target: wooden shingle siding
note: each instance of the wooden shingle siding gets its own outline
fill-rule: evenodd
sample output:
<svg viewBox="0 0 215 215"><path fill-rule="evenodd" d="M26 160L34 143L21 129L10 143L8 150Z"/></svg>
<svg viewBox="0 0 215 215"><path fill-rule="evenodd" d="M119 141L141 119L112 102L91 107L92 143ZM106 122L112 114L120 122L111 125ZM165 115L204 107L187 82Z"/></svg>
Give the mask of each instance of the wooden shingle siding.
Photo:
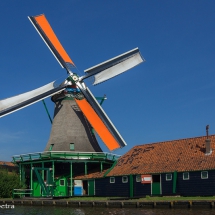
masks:
<svg viewBox="0 0 215 215"><path fill-rule="evenodd" d="M110 183L110 177L104 178L99 179L95 180L95 195L98 196L108 196L113 197L111 196L122 197L128 197L129 195L129 176L128 179L128 183L122 183L122 176L118 176L116 177L115 178L115 183Z"/></svg>
<svg viewBox="0 0 215 215"><path fill-rule="evenodd" d="M164 174L161 174L161 183L162 195L172 195L173 193L173 178L172 176L172 180L166 180L166 173L162 173Z"/></svg>
<svg viewBox="0 0 215 215"><path fill-rule="evenodd" d="M62 94L55 94L51 100L55 102L55 106L54 117L52 127L49 139L44 151L49 151L51 145L53 144L52 151L70 151L70 143L73 143L74 151L79 152L102 152L102 151L92 130L92 127L74 100L58 100L58 96Z"/></svg>
<svg viewBox="0 0 215 215"><path fill-rule="evenodd" d="M201 179L201 171L191 172L189 172L190 178L189 180L183 180L183 173L178 173L177 189L176 187L177 193L179 193L183 196L214 196L215 194L215 170L210 170L212 171L208 171L208 179Z"/></svg>
<svg viewBox="0 0 215 215"><path fill-rule="evenodd" d="M211 170L209 171L208 172L208 179L201 179L201 171L189 172L189 180L183 180L183 172L178 173L177 178L176 189L176 193L173 193L173 180L169 181L166 181L166 175L165 173L161 174L162 191L162 195L172 195L191 196L214 196L215 194L215 170Z"/></svg>
<svg viewBox="0 0 215 215"><path fill-rule="evenodd" d="M151 195L151 184L143 184L140 182L136 182L136 177L134 174L133 178L134 176L133 180L134 184L133 183L134 189L134 196L138 197L139 196Z"/></svg>
<svg viewBox="0 0 215 215"><path fill-rule="evenodd" d="M102 196L133 197L137 196L154 195L161 195L166 196L170 195L193 196L215 196L215 135L211 135L208 137L204 136L200 137L189 138L141 145L134 147L124 155L119 158L112 168L110 168L107 174L100 172L96 175L92 175L88 174L85 178L92 178L96 179L95 196ZM136 175L148 175L152 176L152 184L144 184L140 182L136 182ZM212 152L209 154L206 153L206 142L211 141L211 146ZM128 182L123 184L122 180L122 176L128 176ZM115 183L110 183L110 177L115 177ZM183 178L183 173L186 173L186 177ZM201 177L202 170L204 173Z"/></svg>

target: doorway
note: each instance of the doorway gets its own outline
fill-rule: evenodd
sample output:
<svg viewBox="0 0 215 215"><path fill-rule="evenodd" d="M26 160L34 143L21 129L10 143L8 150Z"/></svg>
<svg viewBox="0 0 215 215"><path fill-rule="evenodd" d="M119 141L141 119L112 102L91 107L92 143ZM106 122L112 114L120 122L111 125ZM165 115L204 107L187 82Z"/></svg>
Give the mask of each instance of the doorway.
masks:
<svg viewBox="0 0 215 215"><path fill-rule="evenodd" d="M151 191L152 195L160 195L161 193L161 185L160 181L161 183L160 174L156 175L152 175L152 187Z"/></svg>
<svg viewBox="0 0 215 215"><path fill-rule="evenodd" d="M88 195L88 182L89 181L85 180L83 182L83 195Z"/></svg>
<svg viewBox="0 0 215 215"><path fill-rule="evenodd" d="M84 180L83 183L83 195L92 196L96 195L95 194L95 180L93 179L89 180Z"/></svg>

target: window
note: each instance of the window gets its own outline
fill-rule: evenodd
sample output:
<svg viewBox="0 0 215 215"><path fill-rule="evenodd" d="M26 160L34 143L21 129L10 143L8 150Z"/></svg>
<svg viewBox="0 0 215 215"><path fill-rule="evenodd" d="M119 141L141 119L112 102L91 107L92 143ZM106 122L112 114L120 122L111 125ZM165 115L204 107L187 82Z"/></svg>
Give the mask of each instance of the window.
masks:
<svg viewBox="0 0 215 215"><path fill-rule="evenodd" d="M110 177L110 183L115 183L115 177Z"/></svg>
<svg viewBox="0 0 215 215"><path fill-rule="evenodd" d="M202 171L201 174L201 179L208 179L208 171Z"/></svg>
<svg viewBox="0 0 215 215"><path fill-rule="evenodd" d="M189 172L184 172L183 175L183 180L189 180Z"/></svg>
<svg viewBox="0 0 215 215"><path fill-rule="evenodd" d="M122 176L122 183L127 183L128 181L128 177L126 176Z"/></svg>
<svg viewBox="0 0 215 215"><path fill-rule="evenodd" d="M60 186L65 186L65 180L64 179L60 179Z"/></svg>
<svg viewBox="0 0 215 215"><path fill-rule="evenodd" d="M172 174L166 174L166 181L168 181L172 180Z"/></svg>
<svg viewBox="0 0 215 215"><path fill-rule="evenodd" d="M49 151L52 151L52 149L54 145L55 144L51 144L49 148Z"/></svg>
<svg viewBox="0 0 215 215"><path fill-rule="evenodd" d="M70 143L70 150L73 151L75 150L74 143Z"/></svg>
<svg viewBox="0 0 215 215"><path fill-rule="evenodd" d="M136 182L141 182L141 175L136 175Z"/></svg>

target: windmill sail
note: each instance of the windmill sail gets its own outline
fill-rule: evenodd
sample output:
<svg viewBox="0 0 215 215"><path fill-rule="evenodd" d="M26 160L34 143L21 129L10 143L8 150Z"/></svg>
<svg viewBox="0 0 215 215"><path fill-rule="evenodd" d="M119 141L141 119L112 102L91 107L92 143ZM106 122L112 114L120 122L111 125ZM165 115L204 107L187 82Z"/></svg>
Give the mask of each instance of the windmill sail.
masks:
<svg viewBox="0 0 215 215"><path fill-rule="evenodd" d="M65 88L65 85L62 85L55 87L55 81L48 84L34 90L21 94L6 99L0 100L0 117L2 117L9 114L21 109L25 107L35 103L43 99L51 96L61 91Z"/></svg>
<svg viewBox="0 0 215 215"><path fill-rule="evenodd" d="M77 99L75 100L82 112L83 112L85 116L92 126L96 131L102 140L111 151L120 147L118 143L113 136L101 119L91 106L87 101L86 99L78 100Z"/></svg>
<svg viewBox="0 0 215 215"><path fill-rule="evenodd" d="M118 148L123 147L128 144L126 144L126 143L105 112L99 104L89 89L89 88L84 89L81 85L82 84L78 84L79 87L86 99L80 100L76 100L76 102L86 117L98 134L103 141L109 149L110 150L114 150Z"/></svg>
<svg viewBox="0 0 215 215"><path fill-rule="evenodd" d="M81 97L77 97L76 92L72 95L81 110L91 125L96 131L100 137L110 150L113 150L125 146L126 144L124 140L113 124L104 111L98 103L93 95L88 88L83 85L83 80L89 77L94 76L94 85L101 83L116 76L121 74L130 69L145 61L142 57L138 48L133 49L109 60L90 68L85 71L85 76L79 77L71 72L68 65L75 66L75 65L62 46L59 41L47 20L44 14L41 15L28 17L40 35L54 55L62 67L66 69L70 76L69 81L70 79L71 86L80 90Z"/></svg>
<svg viewBox="0 0 215 215"><path fill-rule="evenodd" d="M71 59L59 41L51 27L44 14L36 16L30 16L28 17L31 22L42 38L57 60L62 67L69 71L69 66L75 66L74 62Z"/></svg>
<svg viewBox="0 0 215 215"><path fill-rule="evenodd" d="M97 65L86 70L85 69L86 76L82 77L82 81L83 80L89 77L94 76L95 79L93 85L96 85L101 83L109 79L121 74L126 71L132 68L145 61L144 57L143 59L138 48L129 51L116 57L104 62Z"/></svg>

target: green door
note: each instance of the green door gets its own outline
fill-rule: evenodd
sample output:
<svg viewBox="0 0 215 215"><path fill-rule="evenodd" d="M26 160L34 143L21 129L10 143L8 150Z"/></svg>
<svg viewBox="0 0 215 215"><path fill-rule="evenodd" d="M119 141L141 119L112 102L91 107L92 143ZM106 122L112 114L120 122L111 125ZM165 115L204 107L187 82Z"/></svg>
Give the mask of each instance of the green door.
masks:
<svg viewBox="0 0 215 215"><path fill-rule="evenodd" d="M156 182L152 183L152 195L160 195L160 183L159 182Z"/></svg>
<svg viewBox="0 0 215 215"><path fill-rule="evenodd" d="M95 180L88 180L88 195L90 196L94 196L95 194Z"/></svg>
<svg viewBox="0 0 215 215"><path fill-rule="evenodd" d="M160 179L160 175L152 175L152 195L160 195L161 193Z"/></svg>
<svg viewBox="0 0 215 215"><path fill-rule="evenodd" d="M33 197L41 197L42 196L41 191L41 187L38 179L34 170L33 172L32 187L31 189L33 189L33 193L32 191Z"/></svg>
<svg viewBox="0 0 215 215"><path fill-rule="evenodd" d="M68 192L67 181L65 177L63 177L58 179L57 179L55 184L56 184L54 196L55 195L56 197L61 196L67 196L68 194Z"/></svg>
<svg viewBox="0 0 215 215"><path fill-rule="evenodd" d="M38 181L33 181L33 197L40 197L41 195L41 187Z"/></svg>

